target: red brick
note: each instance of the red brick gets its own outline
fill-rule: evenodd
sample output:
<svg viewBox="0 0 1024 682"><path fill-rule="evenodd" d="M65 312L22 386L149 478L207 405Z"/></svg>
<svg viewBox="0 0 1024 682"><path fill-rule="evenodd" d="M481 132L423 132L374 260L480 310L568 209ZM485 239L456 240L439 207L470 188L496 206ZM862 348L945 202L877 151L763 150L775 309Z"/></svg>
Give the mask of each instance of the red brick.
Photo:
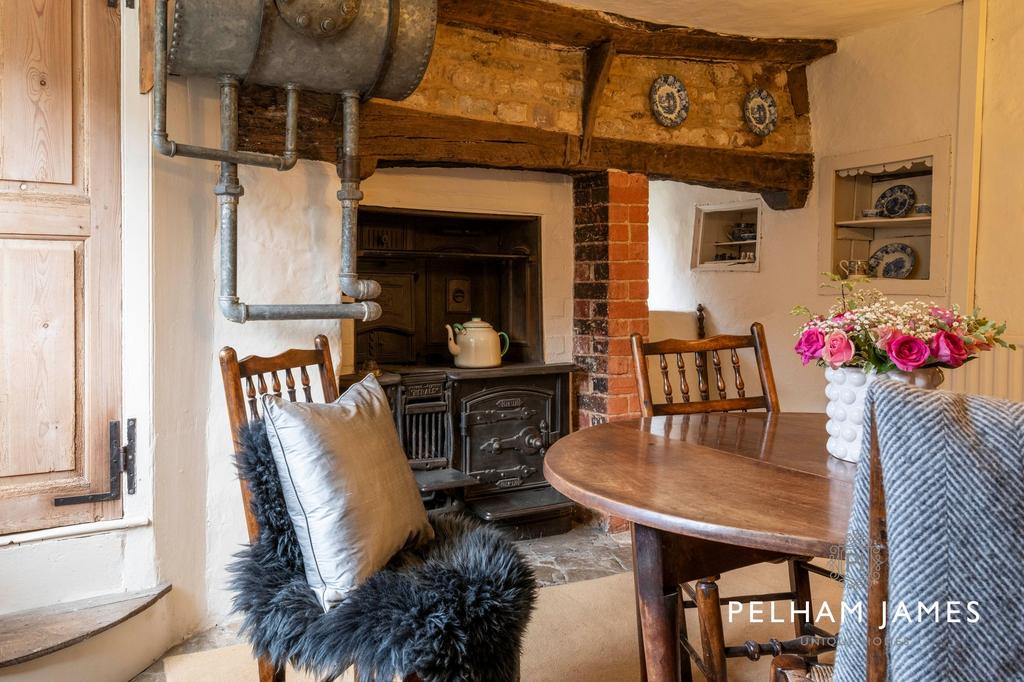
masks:
<svg viewBox="0 0 1024 682"><path fill-rule="evenodd" d="M609 396L607 399L607 414L610 416L626 414L629 410L630 396Z"/></svg>
<svg viewBox="0 0 1024 682"><path fill-rule="evenodd" d="M574 273L576 282L588 282L593 280L593 276L592 264L584 262L583 263L577 262L575 265Z"/></svg>
<svg viewBox="0 0 1024 682"><path fill-rule="evenodd" d="M628 213L628 219L631 224L638 224L647 225L649 220L648 207L646 203L642 204L629 206Z"/></svg>
<svg viewBox="0 0 1024 682"><path fill-rule="evenodd" d="M635 184L631 184L624 188L611 190L609 197L610 202L615 202L629 204L640 204L647 205L648 201L648 192L647 187Z"/></svg>
<svg viewBox="0 0 1024 682"><path fill-rule="evenodd" d="M609 242L627 242L631 240L631 236L635 228L626 223L609 224L608 236Z"/></svg>
<svg viewBox="0 0 1024 682"><path fill-rule="evenodd" d="M574 317L577 319L591 319L592 309L588 300L576 300L574 303Z"/></svg>
<svg viewBox="0 0 1024 682"><path fill-rule="evenodd" d="M588 336L577 336L574 340L574 353L579 354L590 354L592 351L592 337Z"/></svg>
<svg viewBox="0 0 1024 682"><path fill-rule="evenodd" d="M609 265L609 274L610 280L616 281L631 280L646 280L648 276L648 262L611 262Z"/></svg>
<svg viewBox="0 0 1024 682"><path fill-rule="evenodd" d="M632 186L641 186L646 188L649 184L647 175L640 173L631 173L629 176L629 184Z"/></svg>
<svg viewBox="0 0 1024 682"><path fill-rule="evenodd" d="M608 391L609 395L630 395L634 394L636 390L635 379L631 376L619 375L621 376L609 377Z"/></svg>
<svg viewBox="0 0 1024 682"><path fill-rule="evenodd" d="M629 260L638 261L648 261L648 246L647 242L631 242L629 245Z"/></svg>
<svg viewBox="0 0 1024 682"><path fill-rule="evenodd" d="M608 207L608 218L609 224L630 222L630 213L631 207L628 205L620 203L610 203Z"/></svg>
<svg viewBox="0 0 1024 682"><path fill-rule="evenodd" d="M647 281L638 280L629 282L629 298L639 300L647 300L649 295L649 285Z"/></svg>
<svg viewBox="0 0 1024 682"><path fill-rule="evenodd" d="M646 316L648 312L646 301L613 301L609 303L609 319L625 319L640 318Z"/></svg>
<svg viewBox="0 0 1024 682"><path fill-rule="evenodd" d="M608 357L608 372L609 376L618 375L626 375L630 373L631 357Z"/></svg>
<svg viewBox="0 0 1024 682"><path fill-rule="evenodd" d="M624 281L610 281L608 284L608 300L611 301L628 299L629 293L629 283Z"/></svg>
<svg viewBox="0 0 1024 682"><path fill-rule="evenodd" d="M629 186L631 182L631 175L622 171L612 170L608 170L608 185L612 188L624 188Z"/></svg>
<svg viewBox="0 0 1024 682"><path fill-rule="evenodd" d="M648 224L644 223L645 224L630 224L629 231L629 240L632 242L638 242L648 243Z"/></svg>
<svg viewBox="0 0 1024 682"><path fill-rule="evenodd" d="M632 255L631 248L633 245L628 242L617 242L608 244L608 257L610 262L633 260Z"/></svg>
<svg viewBox="0 0 1024 682"><path fill-rule="evenodd" d="M608 340L608 356L631 356L631 351L630 342L628 338L612 338Z"/></svg>

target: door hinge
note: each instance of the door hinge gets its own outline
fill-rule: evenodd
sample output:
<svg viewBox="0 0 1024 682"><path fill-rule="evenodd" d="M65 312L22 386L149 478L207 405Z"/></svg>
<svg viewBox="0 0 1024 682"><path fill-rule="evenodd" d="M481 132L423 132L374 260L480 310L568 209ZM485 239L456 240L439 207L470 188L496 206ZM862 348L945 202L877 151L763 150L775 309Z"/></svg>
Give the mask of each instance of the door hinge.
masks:
<svg viewBox="0 0 1024 682"><path fill-rule="evenodd" d="M125 487L127 494L131 495L136 493L136 418L127 419L126 441L122 446L120 421L109 421L109 491L104 493L96 493L65 497L55 498L53 503L57 506L63 506L116 500L121 498L121 473L126 475Z"/></svg>

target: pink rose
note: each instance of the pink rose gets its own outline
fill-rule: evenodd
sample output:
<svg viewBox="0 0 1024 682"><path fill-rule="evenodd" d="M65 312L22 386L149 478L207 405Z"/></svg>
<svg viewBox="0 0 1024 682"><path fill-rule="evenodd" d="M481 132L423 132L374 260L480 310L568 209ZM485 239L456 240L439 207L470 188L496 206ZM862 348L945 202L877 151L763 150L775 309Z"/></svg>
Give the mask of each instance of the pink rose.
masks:
<svg viewBox="0 0 1024 682"><path fill-rule="evenodd" d="M834 369L838 368L851 360L854 354L854 348L846 333L837 330L829 333L824 339L824 346L822 350L821 355L825 362Z"/></svg>
<svg viewBox="0 0 1024 682"><path fill-rule="evenodd" d="M930 344L930 352L937 360L951 368L956 368L962 365L969 355L962 340L959 336L940 329L933 337Z"/></svg>
<svg viewBox="0 0 1024 682"><path fill-rule="evenodd" d="M897 337L898 331L895 327L883 326L875 330L877 337L875 344L878 349L887 352L889 344L896 335Z"/></svg>
<svg viewBox="0 0 1024 682"><path fill-rule="evenodd" d="M902 371L913 371L923 366L928 359L930 354L928 346L924 341L916 337L908 335L899 335L890 341L887 352L894 364Z"/></svg>
<svg viewBox="0 0 1024 682"><path fill-rule="evenodd" d="M819 328L809 328L802 333L794 349L801 358L803 365L806 365L812 360L820 358L822 354L822 350L825 344L825 337Z"/></svg>

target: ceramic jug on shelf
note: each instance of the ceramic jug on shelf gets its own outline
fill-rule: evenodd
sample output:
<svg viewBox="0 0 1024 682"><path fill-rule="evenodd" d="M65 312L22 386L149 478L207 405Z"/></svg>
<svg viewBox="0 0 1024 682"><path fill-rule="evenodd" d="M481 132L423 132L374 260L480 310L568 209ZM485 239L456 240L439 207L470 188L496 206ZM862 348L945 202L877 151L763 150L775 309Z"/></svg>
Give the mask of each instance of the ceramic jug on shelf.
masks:
<svg viewBox="0 0 1024 682"><path fill-rule="evenodd" d="M503 332L496 332L491 325L478 318L474 318L463 324L445 325L448 336L448 349L454 357L455 366L462 368L486 368L500 366L502 357L509 349L509 336Z"/></svg>

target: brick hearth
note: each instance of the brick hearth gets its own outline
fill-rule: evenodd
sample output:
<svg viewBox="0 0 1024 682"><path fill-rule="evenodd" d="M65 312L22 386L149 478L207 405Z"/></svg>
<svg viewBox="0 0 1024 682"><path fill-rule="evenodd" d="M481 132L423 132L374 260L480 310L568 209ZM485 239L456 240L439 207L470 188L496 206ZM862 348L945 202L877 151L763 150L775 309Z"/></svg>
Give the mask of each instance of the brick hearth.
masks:
<svg viewBox="0 0 1024 682"><path fill-rule="evenodd" d="M581 369L576 375L575 426L582 428L611 420L640 416L631 367L629 340L630 333L649 334L648 307L648 181L646 175L609 171L578 176L574 180L575 265L574 286L574 360Z"/></svg>

